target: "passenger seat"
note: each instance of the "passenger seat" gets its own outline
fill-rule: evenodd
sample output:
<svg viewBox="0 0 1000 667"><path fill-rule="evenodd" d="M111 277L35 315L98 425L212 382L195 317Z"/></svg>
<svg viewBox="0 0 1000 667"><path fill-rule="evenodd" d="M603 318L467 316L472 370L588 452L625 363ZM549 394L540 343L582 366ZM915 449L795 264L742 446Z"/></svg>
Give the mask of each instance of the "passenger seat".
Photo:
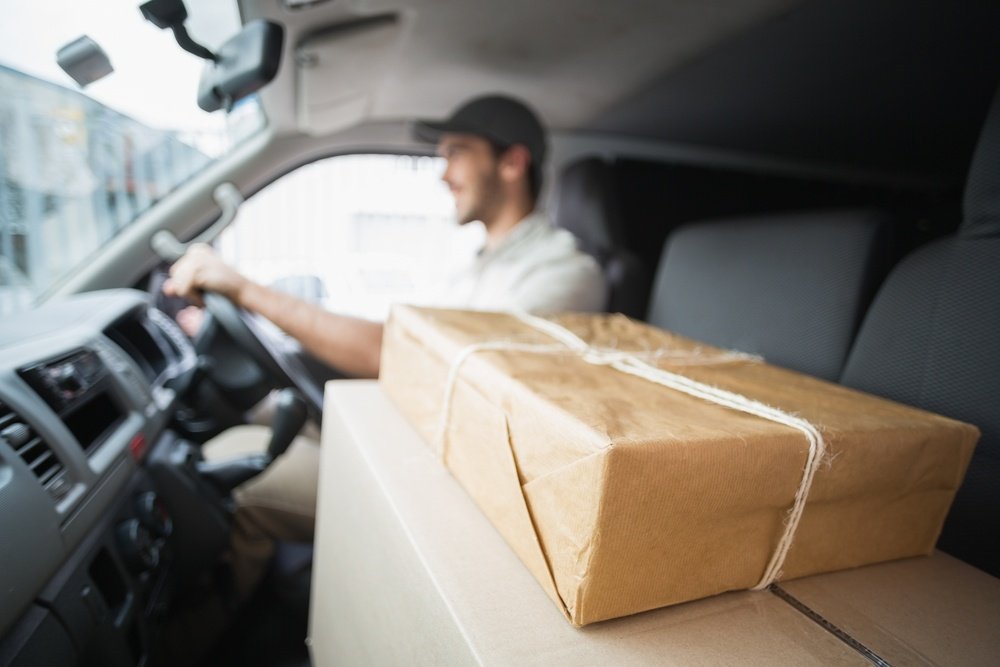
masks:
<svg viewBox="0 0 1000 667"><path fill-rule="evenodd" d="M1000 96L998 92L988 116L969 171L963 205L963 221L956 235L926 245L897 265L880 290L860 330L842 376L843 384L975 424L983 433L967 475L944 526L940 548L996 576L1000 576Z"/></svg>
<svg viewBox="0 0 1000 667"><path fill-rule="evenodd" d="M889 216L880 210L848 209L768 215L692 223L674 230L665 243L650 302L649 323L721 347L762 355L768 362L832 381L839 378L851 344L869 301L889 266Z"/></svg>

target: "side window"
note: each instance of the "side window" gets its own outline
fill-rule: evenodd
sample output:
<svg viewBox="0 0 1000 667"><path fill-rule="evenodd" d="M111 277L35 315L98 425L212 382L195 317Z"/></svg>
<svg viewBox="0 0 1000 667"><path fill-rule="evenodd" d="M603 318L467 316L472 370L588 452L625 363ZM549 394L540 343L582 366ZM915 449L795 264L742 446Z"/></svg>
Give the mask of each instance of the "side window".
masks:
<svg viewBox="0 0 1000 667"><path fill-rule="evenodd" d="M419 299L434 282L440 280L448 251L456 243L475 243L475 229L456 233L452 199L440 178L445 165L440 157L385 155L344 155L325 159L298 169L263 189L243 205L234 224L221 235L217 244L222 257L251 278L322 303L331 310L373 319L383 319L392 303Z"/></svg>

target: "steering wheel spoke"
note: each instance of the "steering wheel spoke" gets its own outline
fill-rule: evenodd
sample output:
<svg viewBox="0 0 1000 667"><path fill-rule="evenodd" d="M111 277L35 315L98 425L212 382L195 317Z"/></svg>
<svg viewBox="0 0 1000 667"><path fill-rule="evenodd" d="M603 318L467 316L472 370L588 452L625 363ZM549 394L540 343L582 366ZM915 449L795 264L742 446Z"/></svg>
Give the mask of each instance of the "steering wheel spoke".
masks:
<svg viewBox="0 0 1000 667"><path fill-rule="evenodd" d="M298 357L289 351L275 335L265 329L251 314L235 305L232 301L219 293L205 291L203 298L206 309L235 343L252 358L255 363L266 373L277 387L294 387L301 391L314 414L318 416L322 412L323 390Z"/></svg>

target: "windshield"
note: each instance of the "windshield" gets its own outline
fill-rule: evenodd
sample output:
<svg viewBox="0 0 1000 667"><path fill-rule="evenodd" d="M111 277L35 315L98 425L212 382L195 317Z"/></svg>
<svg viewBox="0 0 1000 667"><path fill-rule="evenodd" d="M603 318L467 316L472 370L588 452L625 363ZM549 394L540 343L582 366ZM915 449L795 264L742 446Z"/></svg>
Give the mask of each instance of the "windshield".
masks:
<svg viewBox="0 0 1000 667"><path fill-rule="evenodd" d="M263 115L254 97L240 103L230 114L201 112L195 101L203 61L179 48L169 30L160 30L141 17L138 0L50 0L46 2L7 3L0 27L0 316L29 307L94 255L107 241L126 228L157 201L264 126ZM200 0L188 3L187 28L194 39L214 49L240 29L236 0ZM58 49L85 34L102 47L115 71L83 90L55 63Z"/></svg>

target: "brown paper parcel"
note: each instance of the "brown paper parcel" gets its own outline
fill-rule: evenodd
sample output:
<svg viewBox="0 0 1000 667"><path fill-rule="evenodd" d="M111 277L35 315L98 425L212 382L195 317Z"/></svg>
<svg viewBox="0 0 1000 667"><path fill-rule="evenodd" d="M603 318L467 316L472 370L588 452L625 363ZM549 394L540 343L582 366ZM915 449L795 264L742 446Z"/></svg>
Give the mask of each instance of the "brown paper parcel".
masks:
<svg viewBox="0 0 1000 667"><path fill-rule="evenodd" d="M650 382L584 358L512 314L395 307L385 330L379 383L421 434L438 449L442 460L573 624L581 625L760 584L783 535L811 447L800 430ZM615 315L567 315L550 318L597 349L627 352L649 364L703 384L739 394L807 420L821 432L826 451L816 471L792 544L776 578L782 580L931 552L954 495L961 482L979 434L975 427L736 355ZM451 369L458 371L446 406L445 395Z"/></svg>

